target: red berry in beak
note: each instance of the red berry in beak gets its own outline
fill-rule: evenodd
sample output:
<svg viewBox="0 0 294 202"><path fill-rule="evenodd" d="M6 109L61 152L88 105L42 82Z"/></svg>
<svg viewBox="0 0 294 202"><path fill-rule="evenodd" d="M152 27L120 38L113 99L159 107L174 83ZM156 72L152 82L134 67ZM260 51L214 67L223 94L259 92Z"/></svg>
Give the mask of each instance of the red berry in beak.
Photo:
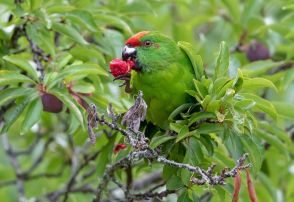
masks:
<svg viewBox="0 0 294 202"><path fill-rule="evenodd" d="M131 65L134 63L132 61L132 64L128 61L127 62L120 59L113 59L110 63L110 68L111 74L115 77L126 74L131 70Z"/></svg>

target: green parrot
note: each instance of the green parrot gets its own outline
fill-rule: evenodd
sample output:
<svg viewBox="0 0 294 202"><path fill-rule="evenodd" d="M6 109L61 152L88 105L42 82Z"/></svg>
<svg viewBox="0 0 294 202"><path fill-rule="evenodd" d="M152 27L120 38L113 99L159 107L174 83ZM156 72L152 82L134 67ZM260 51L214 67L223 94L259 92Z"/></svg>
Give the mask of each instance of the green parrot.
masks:
<svg viewBox="0 0 294 202"><path fill-rule="evenodd" d="M193 88L193 80L195 77L194 69L188 53L174 41L166 36L154 31L142 31L129 38L126 42L122 54L122 59L126 62L127 66L126 71L131 70L136 70L131 72L131 86L134 94L140 90L142 91L148 107L147 112L147 121L149 121L163 129L168 129L168 118L172 111L184 103L191 102L191 98L185 91Z"/></svg>

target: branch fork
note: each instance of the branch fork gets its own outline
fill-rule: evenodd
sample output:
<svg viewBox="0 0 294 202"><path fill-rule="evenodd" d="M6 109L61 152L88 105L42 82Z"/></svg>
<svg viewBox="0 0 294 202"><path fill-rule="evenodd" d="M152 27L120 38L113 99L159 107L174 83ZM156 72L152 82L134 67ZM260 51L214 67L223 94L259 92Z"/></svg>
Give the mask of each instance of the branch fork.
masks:
<svg viewBox="0 0 294 202"><path fill-rule="evenodd" d="M140 122L144 120L146 115L147 106L143 98L143 94L140 90L139 92L134 105L126 112L122 119L122 124L127 126L127 129L124 129L119 126L118 121L120 116L114 113L111 104L108 108L108 115L112 121L110 122L105 120L103 116L99 117L96 112L88 115L89 116L95 116L95 119L87 119L92 121L94 120L103 125L107 126L111 129L119 132L126 137L126 141L135 149L130 154L113 164L108 166L96 190L96 198L92 201L96 202L101 201L103 191L107 186L109 181L113 181L125 194L126 198L131 201L136 200L148 199L154 197L158 197L160 198L176 192L175 190L168 190L158 193L132 194L129 189L118 183L114 177L115 170L126 168L143 159L178 168L185 169L199 176L200 178L192 177L190 182L195 185L203 185L207 184L212 185L221 185L225 184L225 179L231 177L235 177L238 171L251 167L251 164L244 164L249 154L243 154L237 162L235 167L231 169L224 168L219 175L215 174L214 170L216 166L214 163L205 170L197 166L177 162L160 155L156 149L152 149L149 147L148 140L145 136L145 134L139 131L140 126ZM89 125L98 125L92 123ZM95 108L91 105L93 110Z"/></svg>

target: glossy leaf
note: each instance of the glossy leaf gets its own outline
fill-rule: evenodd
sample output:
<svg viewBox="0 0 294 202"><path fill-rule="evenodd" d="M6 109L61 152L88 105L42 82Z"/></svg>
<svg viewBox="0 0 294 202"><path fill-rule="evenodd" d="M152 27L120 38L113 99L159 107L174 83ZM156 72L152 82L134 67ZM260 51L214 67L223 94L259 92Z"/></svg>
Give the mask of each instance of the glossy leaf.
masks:
<svg viewBox="0 0 294 202"><path fill-rule="evenodd" d="M177 202L192 202L189 196L188 191L189 190L184 190L184 192L178 197Z"/></svg>
<svg viewBox="0 0 294 202"><path fill-rule="evenodd" d="M189 126L193 125L192 124L197 122L198 121L208 119L215 119L216 117L214 113L210 112L197 112L193 114L192 115L189 119Z"/></svg>
<svg viewBox="0 0 294 202"><path fill-rule="evenodd" d="M62 80L66 78L68 78L70 82L70 80L74 80L75 78L75 77L80 79L88 75L102 75L106 76L108 75L105 70L100 67L99 65L95 64L84 63L84 64L77 65L73 65L69 66L56 76L49 85L48 88L52 88L57 83Z"/></svg>
<svg viewBox="0 0 294 202"><path fill-rule="evenodd" d="M283 63L279 62L274 62L270 60L267 60L263 61L257 61L250 63L247 64L242 67L242 71L244 75L249 76L258 76L263 74L272 69L281 65Z"/></svg>
<svg viewBox="0 0 294 202"><path fill-rule="evenodd" d="M67 36L73 40L80 44L86 45L88 44L86 40L83 37L76 29L69 25L58 23L52 23L52 29L58 32Z"/></svg>
<svg viewBox="0 0 294 202"><path fill-rule="evenodd" d="M288 160L289 158L289 154L288 154L286 145L279 139L275 136L265 131L258 129L256 129L256 131L257 135L265 140L265 141L279 150L280 153L284 155Z"/></svg>
<svg viewBox="0 0 294 202"><path fill-rule="evenodd" d="M279 117L280 116L293 120L294 120L294 104L292 103L293 104L282 102L272 102L276 109Z"/></svg>
<svg viewBox="0 0 294 202"><path fill-rule="evenodd" d="M163 135L159 136L157 136L153 138L152 139L150 145L151 148L155 148L164 143L172 139L176 138L175 136Z"/></svg>
<svg viewBox="0 0 294 202"><path fill-rule="evenodd" d="M98 27L96 24L94 19L90 12L89 12L82 10L76 10L66 13L65 17L70 19L72 22L82 26L84 26L88 29L93 32L96 32Z"/></svg>
<svg viewBox="0 0 294 202"><path fill-rule="evenodd" d="M279 91L278 90L274 84L269 80L262 78L254 78L250 79L244 79L243 84L243 89L246 90L250 89L257 90L259 88L268 88L266 87L274 89L275 91Z"/></svg>
<svg viewBox="0 0 294 202"><path fill-rule="evenodd" d="M34 81L28 77L13 71L1 70L0 71L0 86L9 85L20 83L34 83Z"/></svg>
<svg viewBox="0 0 294 202"><path fill-rule="evenodd" d="M51 93L61 100L65 105L69 108L70 112L74 114L75 118L77 118L77 119L84 130L84 119L82 114L80 110L75 103L70 97L69 95L64 92L60 92L62 91L55 89L51 89L49 93Z"/></svg>
<svg viewBox="0 0 294 202"><path fill-rule="evenodd" d="M277 115L277 112L273 104L267 100L260 97L256 95L247 93L242 93L239 95L241 95L249 99L251 99L255 101L256 103L255 108L256 108L264 112L269 115L273 118L276 119Z"/></svg>
<svg viewBox="0 0 294 202"><path fill-rule="evenodd" d="M38 81L38 75L36 69L34 69L30 63L25 59L24 59L17 55L11 55L7 56L4 56L3 59L17 66L28 73L35 81Z"/></svg>
<svg viewBox="0 0 294 202"><path fill-rule="evenodd" d="M41 113L43 109L41 99L35 99L35 100L31 102L28 106L28 108L23 122L22 123L21 130L24 134L36 123L40 120Z"/></svg>
<svg viewBox="0 0 294 202"><path fill-rule="evenodd" d="M222 43L221 41L219 53L217 58L216 63L214 75L214 78L217 78L222 76L226 76L228 75L229 59L229 50L225 42L223 41Z"/></svg>
<svg viewBox="0 0 294 202"><path fill-rule="evenodd" d="M21 115L25 108L30 102L36 98L38 94L36 93L34 93L30 95L25 97L22 101L9 110L8 113L6 113L4 117L5 123L1 131L1 135L2 134L8 131L8 130L19 116Z"/></svg>
<svg viewBox="0 0 294 202"><path fill-rule="evenodd" d="M32 94L35 90L35 89L28 88L16 87L14 88L8 88L0 91L0 106L9 101L18 97L25 96L23 95L28 95Z"/></svg>

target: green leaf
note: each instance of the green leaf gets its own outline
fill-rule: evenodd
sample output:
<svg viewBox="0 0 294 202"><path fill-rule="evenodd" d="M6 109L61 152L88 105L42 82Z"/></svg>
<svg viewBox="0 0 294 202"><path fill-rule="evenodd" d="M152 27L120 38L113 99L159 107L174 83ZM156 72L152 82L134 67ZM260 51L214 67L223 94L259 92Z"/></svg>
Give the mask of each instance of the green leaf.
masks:
<svg viewBox="0 0 294 202"><path fill-rule="evenodd" d="M17 87L13 88L8 88L0 91L0 106L2 105L8 101L16 98L19 97L26 95L31 95L29 94L35 93L33 92L37 90L36 89L28 88Z"/></svg>
<svg viewBox="0 0 294 202"><path fill-rule="evenodd" d="M264 112L270 116L274 119L278 118L277 117L277 113L276 109L272 103L271 102L256 95L248 93L240 93L241 96L243 96L248 99L254 100L256 103L255 107L253 108L256 108Z"/></svg>
<svg viewBox="0 0 294 202"><path fill-rule="evenodd" d="M63 53L65 54L60 54L60 56L61 56L57 62L58 64L58 70L60 70L64 68L74 57L72 55L68 53ZM75 58L79 59L81 59L76 56L75 57ZM77 47L79 47L78 45ZM83 51L82 49L81 51ZM70 52L71 54L71 51Z"/></svg>
<svg viewBox="0 0 294 202"><path fill-rule="evenodd" d="M201 135L200 138L201 139L199 139L206 149L208 153L208 155L212 156L214 152L214 146L212 138L208 135Z"/></svg>
<svg viewBox="0 0 294 202"><path fill-rule="evenodd" d="M64 75L78 75L82 74L83 75L96 74L105 76L109 76L109 75L103 68L96 64L88 63L83 63L85 64L73 65L69 66L65 69L64 70L61 74Z"/></svg>
<svg viewBox="0 0 294 202"><path fill-rule="evenodd" d="M211 100L205 108L206 111L209 112L214 112L219 111L219 110L221 106L221 100Z"/></svg>
<svg viewBox="0 0 294 202"><path fill-rule="evenodd" d="M294 149L292 146L292 142L290 138L291 138L286 131L282 129L275 125L271 124L268 122L264 121L260 121L259 123L258 121L259 126L262 126L259 128L263 128L261 129L265 130L270 133L275 134L275 136L276 136L281 140L285 142L285 143L289 145L289 147L293 148Z"/></svg>
<svg viewBox="0 0 294 202"><path fill-rule="evenodd" d="M122 17L120 15L120 17L113 15L100 14L102 13L101 12L93 14L93 16L96 20L100 21L101 24L106 24L111 25L115 27L120 28L124 33L128 35L132 35L133 33L128 23L124 21Z"/></svg>
<svg viewBox="0 0 294 202"><path fill-rule="evenodd" d="M274 185L272 181L272 179L271 179L266 175L262 172L259 172L258 175L258 179L262 184L267 191L268 191L267 194L270 195L271 199L274 201L279 201L279 198L277 192L278 194L277 190Z"/></svg>
<svg viewBox="0 0 294 202"><path fill-rule="evenodd" d="M204 98L208 93L208 91L204 84L200 81L193 79L195 87L201 98L204 99Z"/></svg>
<svg viewBox="0 0 294 202"><path fill-rule="evenodd" d="M237 108L242 108L240 109L247 110L253 108L256 104L256 102L252 100L248 99L246 99L236 102L234 106Z"/></svg>
<svg viewBox="0 0 294 202"><path fill-rule="evenodd" d="M176 139L176 143L189 136L189 130L188 126L184 125L184 127L183 125L179 132Z"/></svg>
<svg viewBox="0 0 294 202"><path fill-rule="evenodd" d="M202 98L201 100L200 96L196 91L192 90L185 90L186 93L191 96L195 98L196 98L197 102L200 103L202 102Z"/></svg>
<svg viewBox="0 0 294 202"><path fill-rule="evenodd" d="M56 23L52 23L52 28L53 30L65 35L69 37L73 40L81 44L86 45L88 44L83 37L76 29L71 26L66 24Z"/></svg>
<svg viewBox="0 0 294 202"><path fill-rule="evenodd" d="M74 84L73 88L72 88L74 92L85 93L92 93L96 90L95 89L94 85L93 85L89 83L80 81L81 82L79 82L76 84Z"/></svg>
<svg viewBox="0 0 294 202"><path fill-rule="evenodd" d="M61 90L55 89L53 89L48 92L51 93L61 100L69 109L75 116L79 122L83 129L84 131L85 129L83 116L81 112L77 106L72 99L69 98L72 97L64 92L59 91Z"/></svg>
<svg viewBox="0 0 294 202"><path fill-rule="evenodd" d="M242 89L244 81L243 75L240 69L238 69L238 73L235 79L234 80L233 84L232 85L232 86L236 93L240 91Z"/></svg>
<svg viewBox="0 0 294 202"><path fill-rule="evenodd" d="M81 60L85 62L90 62L97 63L101 65L103 65L105 64L105 60L103 55L102 54L95 46L91 45L85 47L81 45L78 45L76 46L70 50L70 54L75 58Z"/></svg>
<svg viewBox="0 0 294 202"><path fill-rule="evenodd" d="M214 75L214 79L218 78L222 76L228 76L229 58L229 49L224 41L222 41L220 45L220 48L218 56L216 62L215 72Z"/></svg>
<svg viewBox="0 0 294 202"><path fill-rule="evenodd" d="M67 5L58 3L54 4L50 5L52 6L47 7L47 11L49 14L56 13L62 13L69 12L75 9L75 7L71 5Z"/></svg>
<svg viewBox="0 0 294 202"><path fill-rule="evenodd" d="M186 162L193 165L198 165L202 163L203 163L204 159L204 155L201 147L201 143L199 142L198 138L192 137L188 139L187 140L189 141L183 143L186 148L186 157L188 157L187 161Z"/></svg>
<svg viewBox="0 0 294 202"><path fill-rule="evenodd" d="M288 160L290 159L287 147L286 146L280 139L273 135L265 131L260 129L256 129L255 131L257 136L261 137L263 139L268 143L273 146L277 148L287 159Z"/></svg>
<svg viewBox="0 0 294 202"><path fill-rule="evenodd" d="M181 105L178 107L169 115L168 120L172 121L172 119L173 121L175 117L185 110L186 110L193 105L195 105L191 103L187 103L182 105Z"/></svg>
<svg viewBox="0 0 294 202"><path fill-rule="evenodd" d="M88 75L99 75L108 76L108 73L98 65L97 64L83 63L85 64L73 65L69 66L59 73L57 77L49 84L48 88L52 88L55 84L62 80L66 78L70 80L74 80L76 78L80 79Z"/></svg>
<svg viewBox="0 0 294 202"><path fill-rule="evenodd" d="M245 6L243 9L242 16L242 22L243 26L247 26L247 24L248 20L254 16L255 14L259 12L262 5L262 1L251 0L247 0L249 1L244 2Z"/></svg>
<svg viewBox="0 0 294 202"><path fill-rule="evenodd" d="M283 80L280 82L282 82L282 86L281 84L283 90L287 89L289 86L289 84L290 86L293 80L294 82L294 68L290 68L289 70L283 71L285 72L284 75L285 73Z"/></svg>
<svg viewBox="0 0 294 202"><path fill-rule="evenodd" d="M262 75L273 68L277 67L283 64L283 62L274 62L270 60L265 60L263 61L258 61L249 63L241 67L243 74L250 77Z"/></svg>
<svg viewBox="0 0 294 202"><path fill-rule="evenodd" d="M40 98L37 99L33 101L28 105L28 109L21 127L21 130L23 134L27 132L36 122L40 120L41 113L43 108L42 107L42 103Z"/></svg>
<svg viewBox="0 0 294 202"><path fill-rule="evenodd" d="M179 197L178 196L177 202L192 202L192 201L189 196L188 190L186 188Z"/></svg>
<svg viewBox="0 0 294 202"><path fill-rule="evenodd" d="M179 41L177 45L183 50L190 60L194 69L195 77L199 82L204 74L204 70L203 63L202 59L200 55L196 55L195 52L196 52L191 44L183 41Z"/></svg>
<svg viewBox="0 0 294 202"><path fill-rule="evenodd" d="M5 56L4 55L3 59L15 65L25 71L36 81L38 81L38 76L37 72L30 64L26 59L21 58L21 56L17 55L9 55Z"/></svg>
<svg viewBox="0 0 294 202"><path fill-rule="evenodd" d="M294 3L290 4L281 8L284 10L294 10L294 4L292 4Z"/></svg>
<svg viewBox="0 0 294 202"><path fill-rule="evenodd" d="M93 17L90 12L83 10L76 10L69 12L65 13L65 18L69 18L72 22L73 23L86 27L89 30L93 32L96 32L98 27L95 22Z"/></svg>
<svg viewBox="0 0 294 202"><path fill-rule="evenodd" d="M177 137L173 136L170 136L165 134L164 135L158 136L155 135L152 139L150 143L150 147L153 149L166 142Z"/></svg>
<svg viewBox="0 0 294 202"><path fill-rule="evenodd" d="M233 94L235 93L233 89L232 90L234 82L235 81L231 80L229 81L223 86L216 91L217 97L218 99L222 98L222 97L227 95L228 89L229 91L230 92L234 92Z"/></svg>
<svg viewBox="0 0 294 202"><path fill-rule="evenodd" d="M181 129L183 125L184 124L178 123L170 123L170 128L171 130L177 132L178 134Z"/></svg>
<svg viewBox="0 0 294 202"><path fill-rule="evenodd" d="M172 176L168 179L166 183L166 187L168 190L172 190L182 188L184 185L181 180L180 177L179 177L175 175Z"/></svg>
<svg viewBox="0 0 294 202"><path fill-rule="evenodd" d="M235 166L235 164L231 157L222 150L221 151L219 147L216 147L215 150L214 154L214 158L217 160L220 165L223 165L227 167L231 167Z"/></svg>
<svg viewBox="0 0 294 202"><path fill-rule="evenodd" d="M26 32L29 38L40 47L41 47L44 52L45 50L45 53L49 53L53 58L55 55L55 51L54 40L53 36L48 30L43 27L39 28L38 24L28 23L26 26ZM51 27L51 24L50 25Z"/></svg>
<svg viewBox="0 0 294 202"><path fill-rule="evenodd" d="M50 86L48 85L52 83L52 86L57 82L56 79L58 77L58 73L56 72L49 72L45 74L43 81L44 86Z"/></svg>
<svg viewBox="0 0 294 202"><path fill-rule="evenodd" d="M43 2L43 0L30 0L30 4L31 10L34 10L40 7Z"/></svg>
<svg viewBox="0 0 294 202"><path fill-rule="evenodd" d="M292 103L293 104L283 102L279 102L276 101L272 102L272 103L276 109L277 110L278 116L279 116L289 119L294 120L294 104Z"/></svg>
<svg viewBox="0 0 294 202"><path fill-rule="evenodd" d="M213 133L222 132L224 129L223 125L220 123L202 123L198 128L198 133L202 134L206 134Z"/></svg>
<svg viewBox="0 0 294 202"><path fill-rule="evenodd" d="M255 141L256 140L251 137L247 136L243 136L239 138L242 143L242 144L244 147L245 151L249 153L249 160L251 161L253 168L254 173L257 174L259 171L261 167L263 160L263 155L262 155L264 151L263 150L262 145Z"/></svg>
<svg viewBox="0 0 294 202"><path fill-rule="evenodd" d="M99 162L99 166L97 166L96 172L98 176L102 176L105 171L107 164L111 161L111 157L113 152L113 149L115 141L115 137L113 135L109 140L109 142L104 146L103 147L100 151L101 151L100 155L98 157L97 162Z"/></svg>
<svg viewBox="0 0 294 202"><path fill-rule="evenodd" d="M266 88L268 87L273 89L277 92L278 90L274 84L269 80L264 78L247 78L243 80L243 90L254 90L260 88Z"/></svg>
<svg viewBox="0 0 294 202"><path fill-rule="evenodd" d="M216 79L211 86L209 90L209 93L212 94L219 94L219 93L221 90L222 89L226 86L233 86L230 84L237 83L233 81L227 77L219 77L221 78L216 78Z"/></svg>
<svg viewBox="0 0 294 202"><path fill-rule="evenodd" d="M190 126L194 123L201 120L206 119L216 119L216 117L214 113L210 112L195 112L197 113L193 113L191 117L190 116L188 126Z"/></svg>
<svg viewBox="0 0 294 202"><path fill-rule="evenodd" d="M33 80L28 77L18 73L14 71L2 70L0 70L0 86L7 85L15 84L23 82L34 83L36 83Z"/></svg>
<svg viewBox="0 0 294 202"><path fill-rule="evenodd" d="M15 121L21 114L30 101L34 99L38 96L38 93L33 93L26 97L21 101L22 102L16 105L16 106L12 108L5 114L4 119L5 123L1 131L1 134L7 132L8 130Z"/></svg>
<svg viewBox="0 0 294 202"><path fill-rule="evenodd" d="M235 22L239 23L240 19L240 8L239 1L237 0L222 0L222 1L225 5L227 7L228 11L231 16L232 21L236 21Z"/></svg>

